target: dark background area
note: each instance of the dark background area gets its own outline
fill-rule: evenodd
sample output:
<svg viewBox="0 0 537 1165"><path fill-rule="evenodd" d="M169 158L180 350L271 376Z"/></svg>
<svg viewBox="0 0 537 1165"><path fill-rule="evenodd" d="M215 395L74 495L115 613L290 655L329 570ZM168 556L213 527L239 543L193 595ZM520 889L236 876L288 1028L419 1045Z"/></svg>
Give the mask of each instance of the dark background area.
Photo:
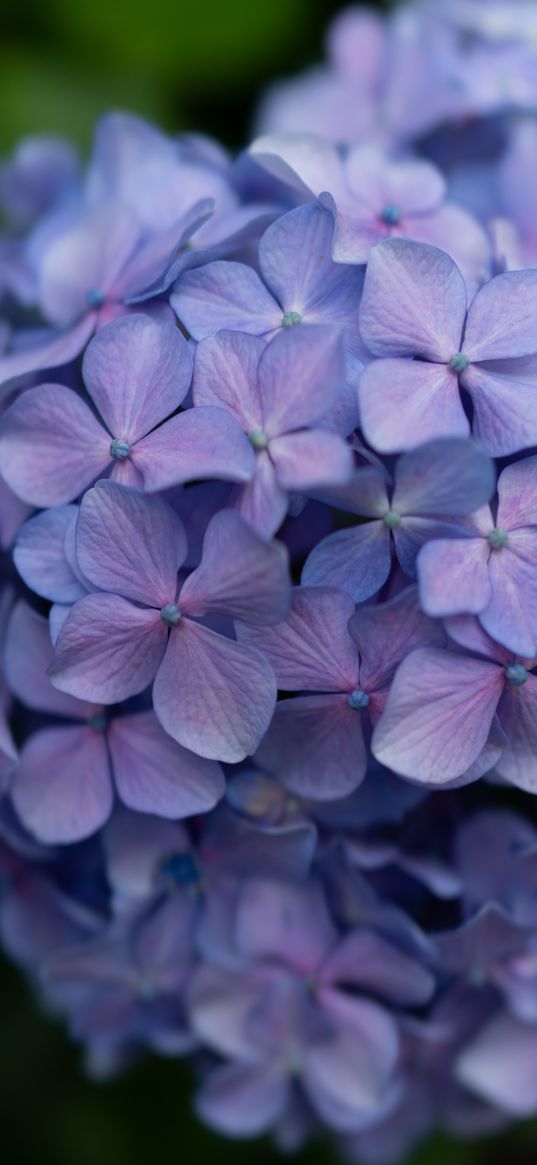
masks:
<svg viewBox="0 0 537 1165"><path fill-rule="evenodd" d="M116 107L140 113L169 130L193 129L215 135L233 148L246 142L257 93L274 78L296 72L321 57L324 27L342 4L325 0L202 0L198 4L179 0L32 0L0 0L0 152L5 153L23 135L44 132L69 135L84 151L90 145L93 122L105 110ZM202 1129L191 1112L192 1077L181 1063L150 1057L113 1083L97 1084L84 1078L79 1050L70 1045L60 1025L40 1013L28 987L14 968L0 967L0 1096L2 1156L5 1165L143 1165L176 1161L191 1165L267 1165L281 1160L269 1143L229 1143ZM475 1147L437 1138L418 1151L410 1165L503 1165L507 1156L513 1165L535 1163L535 1133L525 1128ZM293 1159L299 1165L334 1165L331 1149L319 1143Z"/></svg>

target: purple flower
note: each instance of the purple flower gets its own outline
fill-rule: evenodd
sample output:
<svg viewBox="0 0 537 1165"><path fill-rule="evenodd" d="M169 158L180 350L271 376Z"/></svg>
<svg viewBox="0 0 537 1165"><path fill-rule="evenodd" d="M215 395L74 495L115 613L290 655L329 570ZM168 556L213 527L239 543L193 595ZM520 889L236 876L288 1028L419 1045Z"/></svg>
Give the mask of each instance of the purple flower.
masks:
<svg viewBox="0 0 537 1165"><path fill-rule="evenodd" d="M97 478L109 474L121 483L151 490L160 488L162 479L180 482L195 477L223 477L246 482L256 468L254 455L237 423L224 410L189 410L161 425L182 403L190 386L193 360L187 343L173 324L136 313L117 320L103 329L90 344L84 357L83 374L89 397L103 420L98 420L88 405L73 391L59 384L41 385L22 393L0 421L0 464L7 482L24 501L37 505L54 506L74 500Z"/></svg>
<svg viewBox="0 0 537 1165"><path fill-rule="evenodd" d="M150 498L112 482L102 482L86 494L81 504L77 533L77 559L84 576L100 591L76 602L60 632L50 673L57 688L80 698L109 705L144 690L154 679L153 704L162 726L178 743L207 758L237 761L254 751L270 721L275 703L275 683L271 668L258 652L218 633L197 620L214 612L256 624L278 622L288 609L287 555L282 545L265 543L237 514L222 510L208 525L201 564L181 586L176 575L186 555L186 540L181 522L161 498Z"/></svg>
<svg viewBox="0 0 537 1165"><path fill-rule="evenodd" d="M197 341L225 329L269 336L282 328L305 324L325 324L344 334L346 347L360 355L361 349L357 328L357 317L362 287L362 275L354 269L335 264L329 256L334 227L331 213L314 202L298 207L283 215L266 230L259 243L259 273L245 263L215 262L183 274L176 285L170 301L181 321Z"/></svg>
<svg viewBox="0 0 537 1165"><path fill-rule="evenodd" d="M377 592L387 580L391 569L393 549L406 574L413 578L416 573L416 556L421 545L432 538L457 536L463 524L460 520L489 498L494 488L494 472L492 463L485 453L467 441L454 438L431 442L399 458L395 467L393 489L389 489L388 475L381 465L357 470L349 486L325 496L340 508L370 519L365 523L330 534L316 545L307 559L302 576L304 585L323 585L340 587L349 593L355 602L361 602Z"/></svg>
<svg viewBox="0 0 537 1165"><path fill-rule="evenodd" d="M429 162L417 159L395 160L374 144L356 147L343 156L327 142L309 135L269 136L254 141L250 154L274 176L291 185L300 194L314 195L333 212L335 225L331 256L337 263L367 263L371 248L385 239L400 236L441 246L450 253L468 275L477 276L488 256L489 250L485 234L477 222L460 207L444 202L445 182L440 171Z"/></svg>
<svg viewBox="0 0 537 1165"><path fill-rule="evenodd" d="M524 1117L534 1114L537 1104L537 1032L534 1025L528 1025L507 1014L498 1014L485 1024L468 1046L463 1049L457 1060L456 1073L458 1081L509 1116Z"/></svg>
<svg viewBox="0 0 537 1165"><path fill-rule="evenodd" d="M297 588L294 593L292 610L286 621L270 629L238 628L241 640L255 645L265 654L274 669L279 689L290 692L313 692L278 703L272 724L260 747L258 758L261 765L277 775L286 788L302 796L328 801L345 796L361 783L368 767L364 718L375 723L382 712L390 682L400 661L418 645L444 642L443 627L425 618L417 605L415 588L408 588L393 601L354 612L353 602L346 594L327 588Z"/></svg>
<svg viewBox="0 0 537 1165"><path fill-rule="evenodd" d="M530 671L536 661L520 659L488 638L472 616L458 616L447 622L449 633L455 641L474 655L428 648L412 652L404 659L395 676L383 714L375 730L371 748L376 758L401 775L433 786L474 779L494 766L503 779L533 793L537 787L537 679ZM494 731L496 715L501 732Z"/></svg>
<svg viewBox="0 0 537 1165"><path fill-rule="evenodd" d="M210 1075L198 1099L198 1109L209 1123L233 1135L253 1135L272 1127L286 1109L292 1080L298 1080L317 1113L334 1128L351 1128L381 1106L395 1068L398 1044L396 1025L383 1008L365 997L345 991L344 984L367 991L374 979L377 993L405 1005L429 998L433 981L427 972L368 930L351 933L339 940L319 886L313 882L305 886L258 880L247 881L239 901L236 924L236 945L252 966L232 974L206 965L195 974L189 994L190 1012L196 1034L217 1051L231 1058L231 1063Z"/></svg>
<svg viewBox="0 0 537 1165"><path fill-rule="evenodd" d="M31 734L24 744L10 792L22 823L40 840L49 844L72 842L89 835L104 824L112 809L114 786L123 803L140 812L179 818L212 809L225 790L221 767L213 761L200 758L174 742L162 729L152 711L125 716L107 715L103 706L81 701L54 688L46 675L53 656L46 620L33 612L24 602L19 602L11 617L6 638L6 673L10 689L25 706L73 724L54 723Z"/></svg>
<svg viewBox="0 0 537 1165"><path fill-rule="evenodd" d="M365 436L378 451L389 452L407 449L429 439L446 435L466 436L471 430L458 389L468 392L473 406L472 431L493 456L503 456L537 444L537 407L534 402L537 379L537 343L535 325L537 314L537 273L533 271L512 271L496 276L481 289L467 309L467 289L458 268L444 251L404 240L392 240L375 247L368 264L360 312L360 335L375 358L364 371L359 386L361 421Z"/></svg>
<svg viewBox="0 0 537 1165"><path fill-rule="evenodd" d="M526 657L537 656L537 458L531 457L503 469L498 484L499 503L495 521L488 506L474 516L472 525L463 537L451 540L435 539L421 549L417 561L421 604L430 616L448 616L463 613L476 613L485 631L511 651Z"/></svg>
<svg viewBox="0 0 537 1165"><path fill-rule="evenodd" d="M308 329L294 328L283 331L268 345L260 338L236 332L224 331L201 342L196 351L192 397L196 406L216 406L227 411L239 422L256 453L255 472L250 482L240 490L236 503L243 516L259 531L269 537L279 528L287 512L289 491L307 492L323 486L345 483L352 475L352 453L341 437L330 429L330 420L341 399L344 386L343 348L340 337L330 328L313 325Z"/></svg>

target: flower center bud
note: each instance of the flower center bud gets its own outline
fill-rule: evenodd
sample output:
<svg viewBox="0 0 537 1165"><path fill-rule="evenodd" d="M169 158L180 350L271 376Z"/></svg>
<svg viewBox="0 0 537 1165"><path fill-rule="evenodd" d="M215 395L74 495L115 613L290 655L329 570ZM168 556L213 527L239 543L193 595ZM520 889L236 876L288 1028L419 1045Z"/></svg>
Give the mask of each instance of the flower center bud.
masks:
<svg viewBox="0 0 537 1165"><path fill-rule="evenodd" d="M390 530L397 528L401 524L402 518L399 512L390 508L383 517L383 521L386 527Z"/></svg>
<svg viewBox="0 0 537 1165"><path fill-rule="evenodd" d="M177 885L182 886L195 885L199 880L199 870L194 857L190 852L178 852L172 854L165 859L161 867L161 872Z"/></svg>
<svg viewBox="0 0 537 1165"><path fill-rule="evenodd" d="M170 627L173 627L178 624L182 616L179 607L174 603L168 603L160 611L161 618L166 625Z"/></svg>
<svg viewBox="0 0 537 1165"><path fill-rule="evenodd" d="M383 208L380 215L380 218L383 223L388 226L396 226L400 223L401 217L401 209L397 204L387 203Z"/></svg>
<svg viewBox="0 0 537 1165"><path fill-rule="evenodd" d="M521 686L526 683L529 673L523 665L518 663L509 664L505 669L505 675L509 683L515 686Z"/></svg>
<svg viewBox="0 0 537 1165"><path fill-rule="evenodd" d="M288 311L283 315L281 323L281 327L287 328L295 326L302 322L302 318L301 314L295 311Z"/></svg>
<svg viewBox="0 0 537 1165"><path fill-rule="evenodd" d="M457 374L463 373L467 368L471 362L469 357L461 351L452 357L449 363L449 367Z"/></svg>
<svg viewBox="0 0 537 1165"><path fill-rule="evenodd" d="M96 310L101 308L104 304L105 298L103 293L97 289L94 288L87 291L86 296L86 302L89 308Z"/></svg>
<svg viewBox="0 0 537 1165"><path fill-rule="evenodd" d="M268 446L268 439L265 433L261 430L254 430L249 433L249 440L254 449L266 449Z"/></svg>
<svg viewBox="0 0 537 1165"><path fill-rule="evenodd" d="M123 461L129 457L130 449L128 442L122 439L114 438L110 444L109 451L112 458L116 460Z"/></svg>
<svg viewBox="0 0 537 1165"><path fill-rule="evenodd" d="M499 550L505 547L508 543L508 532L500 528L493 528L488 535L488 540L490 547L494 550Z"/></svg>
<svg viewBox="0 0 537 1165"><path fill-rule="evenodd" d="M369 705L369 696L362 689L356 689L350 693L348 697L348 704L352 710L356 711L361 710Z"/></svg>
<svg viewBox="0 0 537 1165"><path fill-rule="evenodd" d="M107 718L105 713L96 713L89 718L88 725L91 730L97 733L101 733L105 731L107 727Z"/></svg>

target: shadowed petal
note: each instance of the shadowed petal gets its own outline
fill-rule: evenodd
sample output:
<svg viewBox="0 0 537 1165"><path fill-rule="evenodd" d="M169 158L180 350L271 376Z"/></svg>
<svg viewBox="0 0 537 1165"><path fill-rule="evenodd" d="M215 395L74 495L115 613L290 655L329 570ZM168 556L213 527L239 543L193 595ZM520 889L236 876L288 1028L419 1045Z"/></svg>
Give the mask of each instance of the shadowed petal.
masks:
<svg viewBox="0 0 537 1165"><path fill-rule="evenodd" d="M500 1015L492 1019L460 1054L455 1065L456 1076L461 1084L510 1115L520 1117L533 1116L537 1103L537 1045L535 1025L526 1024L508 1015Z"/></svg>
<svg viewBox="0 0 537 1165"><path fill-rule="evenodd" d="M326 1017L336 1025L337 1033L334 1038L312 1047L308 1051L304 1083L308 1092L313 1093L312 1100L319 1090L328 1098L357 1111L357 1115L365 1109L374 1112L380 1103L395 1068L399 1047L397 1029L393 1018L377 1004L324 986L316 995Z"/></svg>
<svg viewBox="0 0 537 1165"><path fill-rule="evenodd" d="M185 582L180 593L181 608L187 615L200 616L212 611L224 613L235 619L262 626L278 623L288 615L291 599L289 576L289 555L285 546L278 542L267 543L233 510L222 510L211 519L205 533L201 563Z"/></svg>
<svg viewBox="0 0 537 1165"><path fill-rule="evenodd" d="M276 697L276 684L271 667L260 653L185 619L172 631L164 659L158 671L153 690L155 712L166 731L179 743L201 756L231 762L239 761L254 753L272 718Z"/></svg>
<svg viewBox="0 0 537 1165"><path fill-rule="evenodd" d="M333 692L351 691L358 682L358 661L357 654L347 630L347 624L354 611L354 604L347 595L334 589L301 586L292 590L292 608L287 618L276 626L264 629L239 626L238 633L241 641L253 644L268 658L275 673L279 688L286 691L303 690Z"/></svg>
<svg viewBox="0 0 537 1165"><path fill-rule="evenodd" d="M102 826L111 812L113 799L106 746L104 736L87 728L66 727L49 729L34 734L24 747L12 790L14 803L23 823L32 834L47 844L70 843L89 836Z"/></svg>
<svg viewBox="0 0 537 1165"><path fill-rule="evenodd" d="M278 703L271 726L261 743L257 757L260 764L268 770L276 773L286 788L300 796L317 801L330 801L345 797L356 789L366 775L367 755L363 736L362 713L349 707L347 694L306 696Z"/></svg>
<svg viewBox="0 0 537 1165"><path fill-rule="evenodd" d="M109 436L84 402L71 390L60 385L48 384L25 391L7 411L0 423L0 469L7 483L24 501L37 506L53 506L71 501L106 470L111 461Z"/></svg>
<svg viewBox="0 0 537 1165"><path fill-rule="evenodd" d="M159 608L175 600L177 585L177 572L186 555L186 539L183 526L175 512L161 498L144 495L113 482L102 482L86 493L82 502L78 521L76 545L78 564L85 577L100 589L119 594L135 602L147 603Z"/></svg>
<svg viewBox="0 0 537 1165"><path fill-rule="evenodd" d="M355 603L361 602L371 597L382 587L389 575L391 566L390 529L381 521L372 521L353 528L341 530L327 536L313 549L306 561L302 574L302 582L307 586L331 586L340 588L350 595Z"/></svg>
<svg viewBox="0 0 537 1165"><path fill-rule="evenodd" d="M65 547L66 534L79 515L76 505L65 505L46 510L27 521L20 529L13 553L14 562L23 581L38 594L54 602L73 603L87 592L74 573L67 558Z"/></svg>
<svg viewBox="0 0 537 1165"><path fill-rule="evenodd" d="M300 974L308 974L315 970L321 961L337 941L338 936L329 914L324 895L318 882L295 884L252 877L246 883L240 895L237 910L236 931L237 941L242 951L251 958L262 960L277 961L293 968Z"/></svg>
<svg viewBox="0 0 537 1165"><path fill-rule="evenodd" d="M152 680L165 651L168 632L158 612L152 609L140 609L117 595L87 595L74 605L62 626L56 644L55 656L49 671L54 686L80 698L107 704L123 700L144 690Z"/></svg>
<svg viewBox="0 0 537 1165"><path fill-rule="evenodd" d="M530 674L523 686L506 685L498 710L501 726L507 736L507 744L497 764L497 770L503 778L530 793L537 792L537 678Z"/></svg>
<svg viewBox="0 0 537 1165"><path fill-rule="evenodd" d="M150 813L176 819L211 810L224 794L225 782L221 768L216 762L203 759L184 749L166 734L152 711L113 719L107 734L115 782L122 801L131 808L143 813Z"/></svg>
<svg viewBox="0 0 537 1165"><path fill-rule="evenodd" d="M227 1136L239 1139L260 1136L278 1125L287 1104L289 1087L288 1080L276 1062L257 1066L234 1063L226 1064L213 1070L204 1082L195 1099L195 1109L201 1119L209 1127Z"/></svg>
<svg viewBox="0 0 537 1165"><path fill-rule="evenodd" d="M374 732L372 746L373 755L383 764L404 776L429 785L441 785L463 775L475 761L486 744L492 721L504 684L503 670L492 663L467 658L433 648L423 648L411 653L400 665L392 685L384 712Z"/></svg>
<svg viewBox="0 0 537 1165"><path fill-rule="evenodd" d="M5 661L6 677L13 694L26 705L38 711L47 712L53 715L82 720L90 716L95 710L93 705L56 689L51 682L48 672L54 653L47 620L30 608L24 601L20 600L13 609L7 629L5 647Z"/></svg>

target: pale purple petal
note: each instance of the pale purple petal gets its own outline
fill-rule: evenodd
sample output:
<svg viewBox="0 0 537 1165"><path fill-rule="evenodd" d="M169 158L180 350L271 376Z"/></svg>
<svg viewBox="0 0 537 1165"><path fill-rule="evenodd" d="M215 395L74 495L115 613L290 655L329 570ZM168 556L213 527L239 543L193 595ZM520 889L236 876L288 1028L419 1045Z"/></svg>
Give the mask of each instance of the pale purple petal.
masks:
<svg viewBox="0 0 537 1165"><path fill-rule="evenodd" d="M475 761L486 744L492 721L504 684L503 671L494 664L466 658L433 648L423 648L411 653L400 666L393 682L385 709L373 735L372 750L377 759L396 772L413 780L431 785L441 785L463 775Z"/></svg>
<svg viewBox="0 0 537 1165"><path fill-rule="evenodd" d="M535 320L537 313L537 272L532 270L502 273L484 285L470 305L464 339L464 351L472 361L487 361L507 359L532 355L537 351L537 342L535 334Z"/></svg>
<svg viewBox="0 0 537 1165"><path fill-rule="evenodd" d="M244 264L225 261L216 261L198 269L186 272L180 277L170 301L180 320L194 339L200 340L227 329L261 336L281 326L283 310L265 287L256 271Z"/></svg>
<svg viewBox="0 0 537 1165"><path fill-rule="evenodd" d="M349 594L355 603L362 602L376 593L387 580L391 567L390 533L388 527L378 520L331 533L315 547L306 561L302 574L302 582L307 586L332 586L340 588Z"/></svg>
<svg viewBox="0 0 537 1165"><path fill-rule="evenodd" d="M358 661L356 651L347 631L348 622L354 611L354 605L347 595L334 589L298 587L292 591L292 608L287 618L277 626L266 629L239 627L238 632L242 641L253 644L268 658L275 673L279 688L286 691L302 690L331 692L352 691L356 686L358 678Z"/></svg>
<svg viewBox="0 0 537 1165"><path fill-rule="evenodd" d="M112 482L101 482L84 496L78 520L76 546L79 566L85 576L99 589L122 595L128 599L160 608L175 601L177 586L177 572L186 554L186 538L182 524L174 511L161 498L143 495Z"/></svg>
<svg viewBox="0 0 537 1165"><path fill-rule="evenodd" d="M492 552L489 563L489 575L491 590L490 600L485 609L480 612L480 622L490 636L518 655L529 657L537 656L537 528L511 530L507 547Z"/></svg>
<svg viewBox="0 0 537 1165"><path fill-rule="evenodd" d="M474 436L479 440L493 457L501 457L537 445L537 363L535 358L492 362L488 364L471 364L461 377L461 383L471 396L474 409L472 428Z"/></svg>
<svg viewBox="0 0 537 1165"><path fill-rule="evenodd" d="M317 994L318 1001L327 1017L336 1025L337 1035L333 1039L309 1048L304 1082L307 1090L321 1091L337 1105L343 1104L359 1113L365 1109L373 1113L381 1101L395 1067L399 1049L398 1032L393 1018L380 1006L366 999L360 999L325 986Z"/></svg>
<svg viewBox="0 0 537 1165"><path fill-rule="evenodd" d="M49 384L38 386L23 393L3 416L0 426L0 469L8 485L28 503L39 506L53 506L71 501L106 470L111 461L109 436L86 405L75 392L60 385Z"/></svg>
<svg viewBox="0 0 537 1165"><path fill-rule="evenodd" d="M379 934L365 928L350 931L342 938L321 968L321 978L324 983L341 984L363 988L383 997L397 1005L414 1006L426 1003L433 993L435 985L434 975L417 960L412 959Z"/></svg>
<svg viewBox="0 0 537 1165"><path fill-rule="evenodd" d="M233 415L222 408L203 406L182 412L138 442L132 449L131 460L140 473L146 491L160 490L189 481L206 478L246 482L252 478L256 467L256 458L253 448L243 430Z"/></svg>
<svg viewBox="0 0 537 1165"><path fill-rule="evenodd" d="M235 619L262 626L278 623L285 618L289 610L291 599L288 552L282 543L265 541L234 510L222 510L212 518L205 533L201 563L185 582L180 593L180 607L188 615L199 616L211 612L222 612Z"/></svg>
<svg viewBox="0 0 537 1165"><path fill-rule="evenodd" d="M88 595L75 604L64 623L57 639L54 660L49 672L53 683L60 691L67 692L80 698L106 704L123 700L144 690L153 679L166 648L167 630L158 611L151 609L140 609L117 595Z"/></svg>
<svg viewBox="0 0 537 1165"><path fill-rule="evenodd" d="M178 329L169 323L140 313L120 317L100 330L87 348L83 363L83 376L89 394L113 437L133 444L173 412L182 402L190 386L192 375L192 357L188 344Z"/></svg>
<svg viewBox="0 0 537 1165"><path fill-rule="evenodd" d="M259 390L262 408L261 427L268 437L274 437L286 432L311 425L322 418L334 407L342 393L345 381L345 373L342 340L331 328L314 325L304 329L297 327L280 332L271 343L266 346L259 362Z"/></svg>
<svg viewBox="0 0 537 1165"><path fill-rule="evenodd" d="M266 538L271 538L280 527L286 516L288 507L288 495L278 484L275 468L267 450L261 449L256 456L256 464L254 476L249 482L238 490L234 496L233 503L244 519Z"/></svg>
<svg viewBox="0 0 537 1165"><path fill-rule="evenodd" d="M367 766L367 755L364 740L361 712L350 707L347 694L306 696L278 703L272 723L259 748L257 759L264 768L275 773L286 788L299 796L316 801L332 801L349 795L364 779Z"/></svg>
<svg viewBox="0 0 537 1165"><path fill-rule="evenodd" d="M263 418L261 402L257 387L257 375L259 360L267 345L262 339L240 333L228 331L201 341L196 350L192 392L195 405L209 405L224 408L232 413L247 433L262 429Z"/></svg>
<svg viewBox="0 0 537 1165"><path fill-rule="evenodd" d="M510 530L531 525L537 526L537 456L526 458L506 467L501 474L498 483L498 494L499 500L497 520L497 524L501 529Z"/></svg>
<svg viewBox="0 0 537 1165"><path fill-rule="evenodd" d="M33 735L24 747L12 789L13 801L23 824L39 840L48 844L71 843L89 836L102 826L111 812L113 799L108 758L104 736L87 728L66 727L46 729Z"/></svg>
<svg viewBox="0 0 537 1165"><path fill-rule="evenodd" d="M277 219L264 234L259 244L259 262L263 277L284 311L297 311L309 323L332 321L340 326L346 325L356 332L357 318L362 282L361 272L334 263L330 255L334 226L332 214L315 203L308 203L293 210Z"/></svg>
<svg viewBox="0 0 537 1165"><path fill-rule="evenodd" d="M144 712L112 720L107 735L115 783L120 797L128 807L143 813L151 813L169 818L178 819L211 810L225 793L225 783L221 767L215 762L201 758L181 747L164 732L153 712Z"/></svg>
<svg viewBox="0 0 537 1165"><path fill-rule="evenodd" d="M375 356L416 356L448 363L454 354L461 350L461 339L467 304L466 287L458 268L445 252L427 245L394 238L374 248L369 258L360 311L360 332L367 347Z"/></svg>
<svg viewBox="0 0 537 1165"><path fill-rule="evenodd" d="M391 161L388 155L375 145L363 145L351 150L345 162L345 174L348 186L357 201L368 208L377 218L386 204L394 204L401 210L404 218L408 214L420 214L431 210L443 201L446 184L441 172L429 162L416 159Z"/></svg>
<svg viewBox="0 0 537 1165"><path fill-rule="evenodd" d="M384 603L359 608L351 617L348 627L349 633L356 645L360 656L359 686L369 691L382 689L389 684L399 663L418 647L441 646L445 643L445 634L441 624L427 617L420 608L417 591L413 585L402 590L396 597Z"/></svg>
<svg viewBox="0 0 537 1165"><path fill-rule="evenodd" d="M353 468L352 450L339 435L321 429L290 433L272 439L270 443L270 455L274 464L279 485L284 489L298 492L309 491L328 485L337 485L351 480Z"/></svg>
<svg viewBox="0 0 537 1165"><path fill-rule="evenodd" d="M307 133L286 133L284 134L268 134L258 138L252 143L249 152L255 161L274 177L296 190L303 196L317 195L324 191L335 193L341 188L341 164L337 149L332 144L320 137Z"/></svg>
<svg viewBox="0 0 537 1165"><path fill-rule="evenodd" d="M411 449L435 438L469 436L470 427L461 402L456 375L444 365L399 359L384 359L374 361L365 368L361 376L358 389L359 395L361 423L366 439L380 452L396 452L403 449Z"/></svg>
<svg viewBox="0 0 537 1165"><path fill-rule="evenodd" d="M220 635L201 625L185 619L173 629L164 659L158 671L153 690L155 711L164 729L180 744L201 756L235 763L254 753L271 720L276 700L276 684L271 667L259 652Z"/></svg>
<svg viewBox="0 0 537 1165"><path fill-rule="evenodd" d="M485 609L491 598L491 584L489 580L489 559L492 551L486 539L481 537L460 539L434 539L421 548L417 560L417 568L420 591L420 600L426 613L435 617L441 617L466 613L479 613Z"/></svg>
<svg viewBox="0 0 537 1165"><path fill-rule="evenodd" d="M426 444L400 457L395 472L396 484L392 504L393 508L402 514L445 515L455 516L468 514L476 510L488 500L494 492L495 480L494 464L485 452L470 441L456 438L443 438Z"/></svg>

